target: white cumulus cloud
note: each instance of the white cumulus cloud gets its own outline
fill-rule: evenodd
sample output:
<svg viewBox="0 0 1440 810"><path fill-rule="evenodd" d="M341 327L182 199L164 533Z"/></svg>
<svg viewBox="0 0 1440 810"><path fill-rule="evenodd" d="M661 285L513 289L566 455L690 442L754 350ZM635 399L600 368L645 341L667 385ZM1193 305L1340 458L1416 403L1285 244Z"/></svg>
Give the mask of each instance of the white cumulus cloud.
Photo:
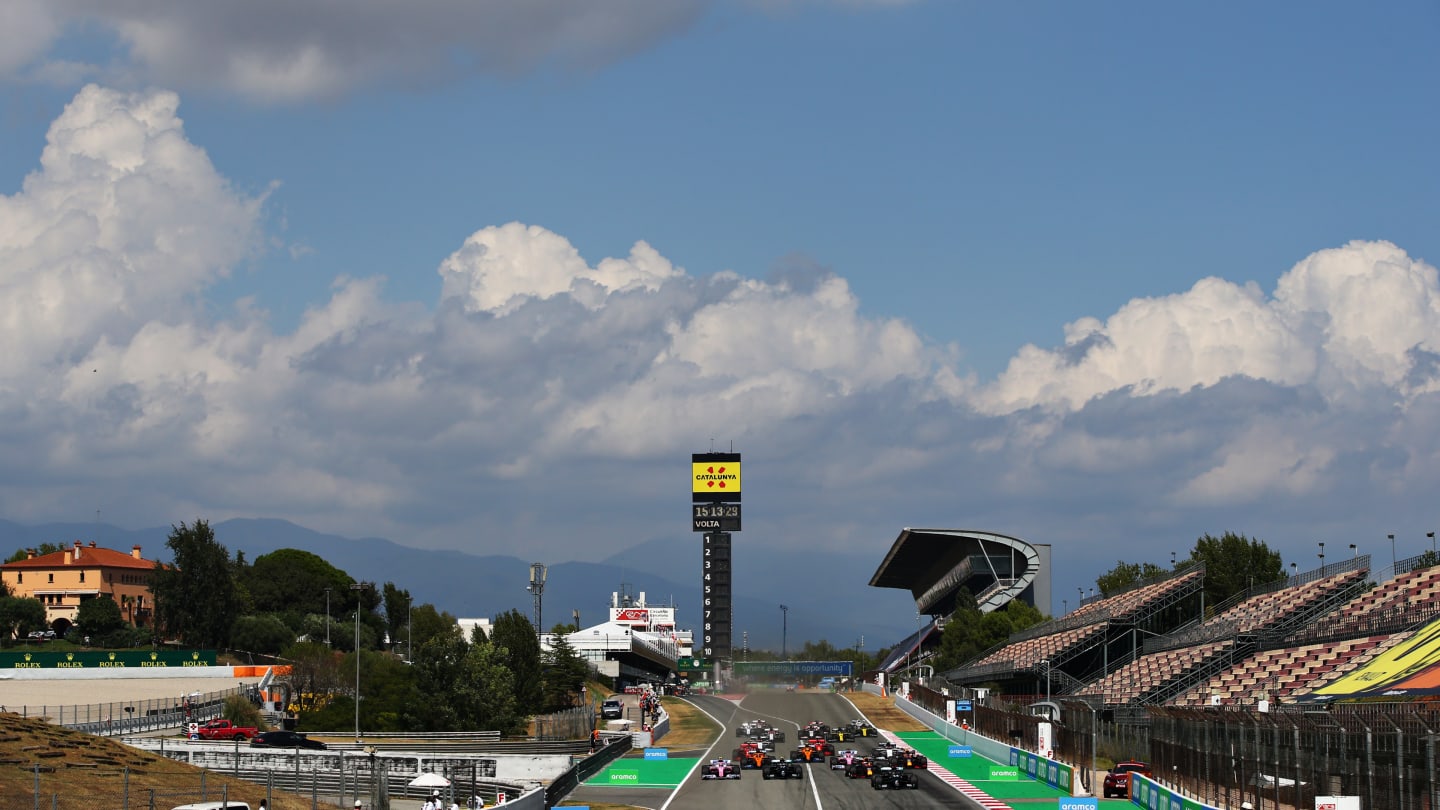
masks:
<svg viewBox="0 0 1440 810"><path fill-rule="evenodd" d="M1187 292L1160 298L1134 299L1104 321L1089 317L1067 325L1062 349L1023 348L996 381L981 392L977 403L989 413L1005 413L1034 406L1075 411L1096 397L1123 389L1139 395L1214 385L1228 376L1243 376L1287 386L1315 384L1328 395L1340 396L1354 387L1375 384L1395 389L1434 390L1434 376L1407 382L1418 368L1415 352L1430 354L1440 351L1440 291L1435 268L1387 242L1353 242L1343 247L1318 251L1281 276L1273 296L1267 296L1254 284L1239 285L1216 277L1201 280Z"/></svg>
<svg viewBox="0 0 1440 810"><path fill-rule="evenodd" d="M9 350L0 355L0 378L37 362L66 362L83 354L98 338L123 342L151 320L172 318L197 291L227 270L251 248L261 200L236 193L215 169L203 150L187 141L177 112L178 98L172 93L125 94L89 85L79 93L50 128L38 169L27 177L20 192L0 199L0 316Z"/></svg>
<svg viewBox="0 0 1440 810"><path fill-rule="evenodd" d="M586 259L564 235L525 222L486 226L441 248L442 293L436 302L393 302L380 278L343 278L286 333L266 322L262 301L214 302L210 289L258 244L263 199L237 192L184 130L173 93L127 93L87 86L52 125L36 170L0 202L0 516L21 520L73 519L76 503L103 507L109 520L143 526L183 519L275 515L327 530L500 553L522 536L533 553L589 560L653 536L683 533L684 462L690 452L733 442L747 457L747 528L776 542L873 546L901 525L971 525L1078 544L1109 560L1127 554L1139 533L1186 537L1233 528L1252 533L1363 530L1370 515L1423 511L1440 481L1440 292L1434 267L1385 241L1355 242L1318 251L1279 276L1273 291L1212 276L1175 295L1142 299L1069 325L1060 348L1024 347L996 380L980 381L956 365L957 347L937 345L901 319L868 315L841 273L778 271L764 279L738 269L697 278L640 236L625 256Z"/></svg>

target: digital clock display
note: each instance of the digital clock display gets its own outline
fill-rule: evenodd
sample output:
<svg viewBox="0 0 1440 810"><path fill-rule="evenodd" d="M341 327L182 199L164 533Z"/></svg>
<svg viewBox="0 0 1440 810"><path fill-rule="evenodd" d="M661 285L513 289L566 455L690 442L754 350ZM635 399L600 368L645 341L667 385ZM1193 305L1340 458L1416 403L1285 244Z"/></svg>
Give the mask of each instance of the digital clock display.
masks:
<svg viewBox="0 0 1440 810"><path fill-rule="evenodd" d="M692 503L692 527L695 532L714 531L735 532L741 530L741 505L733 503Z"/></svg>

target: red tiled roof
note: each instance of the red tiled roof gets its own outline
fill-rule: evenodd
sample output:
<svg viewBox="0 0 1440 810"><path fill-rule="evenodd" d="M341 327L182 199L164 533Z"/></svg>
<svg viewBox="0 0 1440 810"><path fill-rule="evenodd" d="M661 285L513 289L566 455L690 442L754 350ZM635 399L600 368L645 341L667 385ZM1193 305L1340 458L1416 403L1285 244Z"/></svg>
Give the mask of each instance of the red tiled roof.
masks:
<svg viewBox="0 0 1440 810"><path fill-rule="evenodd" d="M64 561L66 554L72 554L78 549L70 547L48 554L4 564L0 567L8 570L82 568L120 568L154 570L156 563L150 560L137 559L130 554L106 548L98 547L80 546L80 558L68 564Z"/></svg>

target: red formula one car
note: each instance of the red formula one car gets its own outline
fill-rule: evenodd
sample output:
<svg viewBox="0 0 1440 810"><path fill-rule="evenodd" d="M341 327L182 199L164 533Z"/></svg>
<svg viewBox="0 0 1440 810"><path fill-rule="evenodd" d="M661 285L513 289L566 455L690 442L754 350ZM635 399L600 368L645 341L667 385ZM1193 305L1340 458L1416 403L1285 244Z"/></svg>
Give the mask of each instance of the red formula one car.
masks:
<svg viewBox="0 0 1440 810"><path fill-rule="evenodd" d="M742 779L741 771L732 761L724 759L712 759L706 765L702 773L702 779L708 780L713 779Z"/></svg>
<svg viewBox="0 0 1440 810"><path fill-rule="evenodd" d="M890 764L906 769L928 770L928 758L911 749L906 749L901 751L898 755L891 757Z"/></svg>
<svg viewBox="0 0 1440 810"><path fill-rule="evenodd" d="M793 751L791 755L790 759L794 761L810 763L811 762L820 763L824 763L828 755L820 746L812 745L807 741Z"/></svg>
<svg viewBox="0 0 1440 810"><path fill-rule="evenodd" d="M762 769L773 757L757 743L744 743L735 751L734 760L738 762L741 769Z"/></svg>

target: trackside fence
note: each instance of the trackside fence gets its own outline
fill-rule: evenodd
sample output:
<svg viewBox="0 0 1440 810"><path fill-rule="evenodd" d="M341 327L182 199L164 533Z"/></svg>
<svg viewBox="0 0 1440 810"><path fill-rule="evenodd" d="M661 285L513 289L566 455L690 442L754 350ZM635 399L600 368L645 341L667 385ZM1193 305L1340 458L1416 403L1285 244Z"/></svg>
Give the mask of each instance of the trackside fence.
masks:
<svg viewBox="0 0 1440 810"><path fill-rule="evenodd" d="M254 697L254 689L249 687L235 687L224 690L178 697L90 704L22 705L0 706L0 711L9 711L24 717L37 719L98 736L117 736L180 728L189 722L203 722L221 715L226 699L233 696Z"/></svg>
<svg viewBox="0 0 1440 810"><path fill-rule="evenodd" d="M552 781L545 789L545 807L553 807L582 783L596 774L612 762L624 756L633 748L631 735L612 735L606 738L610 741L593 754L584 759Z"/></svg>
<svg viewBox="0 0 1440 810"><path fill-rule="evenodd" d="M1243 707L1137 707L1124 711L1104 709L1083 701L1059 699L1062 712L1054 734L1054 759L1074 766L1083 786L1093 791L1090 763L1134 758L1149 762L1158 781L1197 800L1221 808L1237 808L1248 800L1256 810L1308 810L1315 807L1315 796L1352 795L1361 797L1362 807L1389 810L1440 810L1440 706L1431 703L1341 704L1327 706L1279 705L1265 712ZM974 711L966 717L975 733L1023 749L1035 751L1038 718L1027 713L1027 707L1044 696L1007 696L974 702ZM912 684L908 703L938 718L944 718L946 695Z"/></svg>

